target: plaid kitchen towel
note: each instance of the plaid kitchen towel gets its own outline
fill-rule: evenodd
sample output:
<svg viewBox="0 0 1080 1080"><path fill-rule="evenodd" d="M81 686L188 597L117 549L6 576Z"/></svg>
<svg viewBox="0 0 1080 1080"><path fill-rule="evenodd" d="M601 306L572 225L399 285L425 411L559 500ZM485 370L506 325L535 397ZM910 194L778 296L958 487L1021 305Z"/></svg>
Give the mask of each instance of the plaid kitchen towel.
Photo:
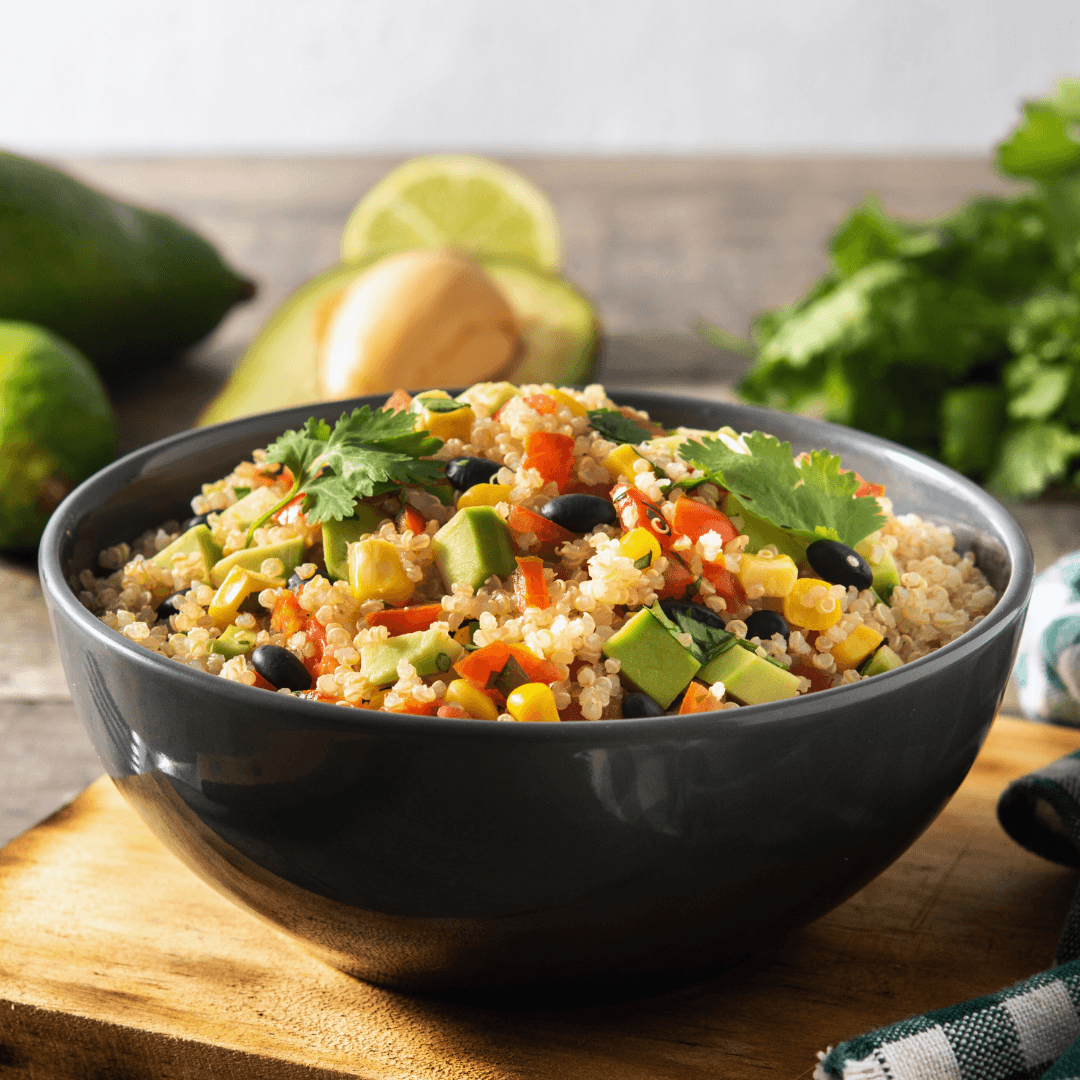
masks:
<svg viewBox="0 0 1080 1080"><path fill-rule="evenodd" d="M845 1043L822 1054L814 1074L815 1080L1080 1080L1080 890L1073 901L1055 957L1058 966L993 994L902 1021ZM1039 855L1068 866L1080 866L1080 750L1014 782L1002 796L997 810L1002 826L1013 839Z"/></svg>

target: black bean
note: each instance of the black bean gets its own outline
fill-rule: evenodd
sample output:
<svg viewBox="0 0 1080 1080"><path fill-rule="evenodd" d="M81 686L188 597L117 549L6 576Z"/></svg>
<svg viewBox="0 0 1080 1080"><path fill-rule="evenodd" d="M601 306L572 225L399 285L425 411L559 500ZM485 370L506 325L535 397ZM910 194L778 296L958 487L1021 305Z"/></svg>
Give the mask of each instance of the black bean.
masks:
<svg viewBox="0 0 1080 1080"><path fill-rule="evenodd" d="M624 718L644 718L661 716L665 715L664 709L649 695L642 693L631 693L623 697L622 706Z"/></svg>
<svg viewBox="0 0 1080 1080"><path fill-rule="evenodd" d="M718 614L701 604L685 601L668 599L660 601L661 609L673 622L676 611L706 625L718 629L724 629L725 625L723 620Z"/></svg>
<svg viewBox="0 0 1080 1080"><path fill-rule="evenodd" d="M306 579L301 577L298 570L294 570L294 571L287 581L286 586L290 591L297 592L304 584Z"/></svg>
<svg viewBox="0 0 1080 1080"><path fill-rule="evenodd" d="M873 574L866 560L852 548L839 542L831 540L821 540L810 544L806 551L807 559L812 569L826 581L846 587L854 586L860 591L871 588L873 580Z"/></svg>
<svg viewBox="0 0 1080 1080"><path fill-rule="evenodd" d="M487 459L474 457L460 457L452 459L447 463L445 474L448 481L456 490L464 491L475 485L483 483L489 483L502 467L499 463Z"/></svg>
<svg viewBox="0 0 1080 1080"><path fill-rule="evenodd" d="M256 648L250 655L250 662L256 672L278 689L287 688L294 691L302 691L310 689L312 682L311 676L301 661L288 649L272 645L263 645Z"/></svg>
<svg viewBox="0 0 1080 1080"><path fill-rule="evenodd" d="M590 532L600 525L614 525L617 521L617 515L613 503L607 499L592 495L579 493L558 496L549 501L540 511L544 517L572 532L583 534Z"/></svg>
<svg viewBox="0 0 1080 1080"><path fill-rule="evenodd" d="M209 513L204 513L190 518L183 523L182 531L187 531L199 525L203 525L207 524Z"/></svg>
<svg viewBox="0 0 1080 1080"><path fill-rule="evenodd" d="M173 615L179 614L182 606L185 601L186 592L177 592L165 599L156 609L156 614L159 622L166 622Z"/></svg>
<svg viewBox="0 0 1080 1080"><path fill-rule="evenodd" d="M790 629L784 617L776 612L768 610L760 610L755 612L745 620L747 628L746 639L757 637L763 642L770 640L774 634L780 633L787 642L790 633Z"/></svg>

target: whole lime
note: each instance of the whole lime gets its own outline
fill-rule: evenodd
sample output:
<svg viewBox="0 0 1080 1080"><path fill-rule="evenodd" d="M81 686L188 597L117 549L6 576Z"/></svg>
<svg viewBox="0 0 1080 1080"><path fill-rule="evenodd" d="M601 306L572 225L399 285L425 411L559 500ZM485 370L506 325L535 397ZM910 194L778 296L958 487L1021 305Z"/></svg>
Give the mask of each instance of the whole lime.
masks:
<svg viewBox="0 0 1080 1080"><path fill-rule="evenodd" d="M64 340L34 324L0 320L0 550L34 548L50 514L73 487L112 460L116 451L116 426L108 399L92 366L80 352Z"/></svg>

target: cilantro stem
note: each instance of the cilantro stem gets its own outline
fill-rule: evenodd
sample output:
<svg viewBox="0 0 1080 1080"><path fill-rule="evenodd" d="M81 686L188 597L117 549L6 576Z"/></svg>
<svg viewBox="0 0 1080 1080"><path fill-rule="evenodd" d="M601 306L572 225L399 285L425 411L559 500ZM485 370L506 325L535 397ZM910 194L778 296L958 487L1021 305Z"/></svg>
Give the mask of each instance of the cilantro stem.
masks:
<svg viewBox="0 0 1080 1080"><path fill-rule="evenodd" d="M254 532L273 516L286 506L298 493L302 485L300 475L294 477L294 483L289 492L276 504L251 523L245 537L244 549L250 547Z"/></svg>

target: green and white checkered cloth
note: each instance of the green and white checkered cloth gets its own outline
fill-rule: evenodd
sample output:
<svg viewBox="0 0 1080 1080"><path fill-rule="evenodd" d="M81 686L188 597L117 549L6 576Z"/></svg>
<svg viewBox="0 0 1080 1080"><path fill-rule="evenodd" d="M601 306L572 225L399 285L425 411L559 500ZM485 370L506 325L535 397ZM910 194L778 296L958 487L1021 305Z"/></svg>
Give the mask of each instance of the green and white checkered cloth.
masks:
<svg viewBox="0 0 1080 1080"><path fill-rule="evenodd" d="M1057 966L999 992L896 1023L837 1046L823 1054L814 1074L815 1080L1080 1080L1080 889L1073 901L1055 958ZM1080 867L1080 754L1079 750L1013 783L1002 796L997 811L1002 826L1018 843L1049 859L1072 867Z"/></svg>

